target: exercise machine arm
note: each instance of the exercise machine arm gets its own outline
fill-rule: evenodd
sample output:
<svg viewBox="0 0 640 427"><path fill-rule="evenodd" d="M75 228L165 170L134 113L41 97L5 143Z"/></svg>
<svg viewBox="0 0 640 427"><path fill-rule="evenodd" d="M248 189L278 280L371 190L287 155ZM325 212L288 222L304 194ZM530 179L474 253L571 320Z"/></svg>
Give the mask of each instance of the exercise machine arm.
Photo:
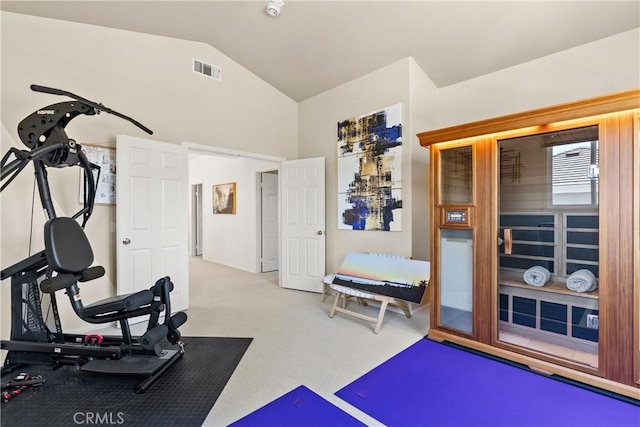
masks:
<svg viewBox="0 0 640 427"><path fill-rule="evenodd" d="M85 197L82 209L75 214L73 218L83 217L82 225L84 226L91 215L94 203L96 183L99 179L100 167L88 161L80 144L66 135L65 128L71 120L80 115L94 115L105 112L129 121L149 134L154 133L137 121L102 105L63 90L37 85L30 85L33 91L70 97L75 100L50 105L37 110L21 121L18 126L18 134L20 139L29 150L10 149L0 162L0 181L5 181L0 188L2 192L29 163L33 162L41 201L49 220L56 217L51 198L46 169L48 167L59 168L71 166L78 166L84 169L84 180ZM94 170L99 171L94 181Z"/></svg>

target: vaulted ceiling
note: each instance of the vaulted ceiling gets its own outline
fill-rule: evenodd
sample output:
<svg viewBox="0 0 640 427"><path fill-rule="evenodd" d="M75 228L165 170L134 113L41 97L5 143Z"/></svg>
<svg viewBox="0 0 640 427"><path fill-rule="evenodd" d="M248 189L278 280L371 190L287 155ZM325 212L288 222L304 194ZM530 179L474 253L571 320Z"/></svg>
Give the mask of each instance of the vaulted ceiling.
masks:
<svg viewBox="0 0 640 427"><path fill-rule="evenodd" d="M273 18L265 13L267 1L4 1L0 2L1 10L208 43L296 101L301 101L411 55L439 88L529 61L580 45L640 27L640 1L332 1L286 0L279 17Z"/></svg>

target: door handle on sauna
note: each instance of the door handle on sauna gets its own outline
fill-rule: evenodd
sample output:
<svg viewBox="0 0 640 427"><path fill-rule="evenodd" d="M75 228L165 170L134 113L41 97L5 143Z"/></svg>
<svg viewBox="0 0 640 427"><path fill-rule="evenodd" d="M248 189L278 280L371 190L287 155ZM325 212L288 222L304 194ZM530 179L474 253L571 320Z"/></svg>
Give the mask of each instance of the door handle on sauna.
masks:
<svg viewBox="0 0 640 427"><path fill-rule="evenodd" d="M512 229L505 228L503 231L504 233L504 239L505 249L504 247L505 254L512 254Z"/></svg>
<svg viewBox="0 0 640 427"><path fill-rule="evenodd" d="M125 245L127 245L131 243L131 240L128 238L124 238L122 242Z"/></svg>

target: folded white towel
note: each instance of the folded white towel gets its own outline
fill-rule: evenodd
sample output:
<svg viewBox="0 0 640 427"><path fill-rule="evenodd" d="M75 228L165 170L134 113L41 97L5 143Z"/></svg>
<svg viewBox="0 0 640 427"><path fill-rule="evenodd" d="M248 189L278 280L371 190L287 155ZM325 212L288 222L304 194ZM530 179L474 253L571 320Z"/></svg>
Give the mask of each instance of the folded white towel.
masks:
<svg viewBox="0 0 640 427"><path fill-rule="evenodd" d="M590 270L584 269L580 269L572 274L567 278L566 285L568 289L577 292L591 292L597 289L598 285L597 280L595 276Z"/></svg>
<svg viewBox="0 0 640 427"><path fill-rule="evenodd" d="M541 266L534 266L525 271L523 277L524 282L530 285L539 287L545 285L549 281L551 277L551 273L545 268Z"/></svg>

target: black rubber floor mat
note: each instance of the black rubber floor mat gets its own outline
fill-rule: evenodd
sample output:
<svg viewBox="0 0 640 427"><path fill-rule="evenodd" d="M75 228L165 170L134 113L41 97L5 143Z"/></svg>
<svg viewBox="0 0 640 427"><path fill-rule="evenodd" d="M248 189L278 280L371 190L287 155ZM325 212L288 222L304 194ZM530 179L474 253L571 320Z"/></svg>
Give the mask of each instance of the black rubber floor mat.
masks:
<svg viewBox="0 0 640 427"><path fill-rule="evenodd" d="M251 343L252 338L185 337L185 355L177 362L144 394L134 394L135 387L143 378L132 376L109 375L78 371L75 367L66 366L54 371L44 366L25 366L2 378L3 383L22 372L26 372L33 377L41 374L46 381L41 387L30 387L0 406L1 426L66 426L89 425L172 426L201 426Z"/></svg>

